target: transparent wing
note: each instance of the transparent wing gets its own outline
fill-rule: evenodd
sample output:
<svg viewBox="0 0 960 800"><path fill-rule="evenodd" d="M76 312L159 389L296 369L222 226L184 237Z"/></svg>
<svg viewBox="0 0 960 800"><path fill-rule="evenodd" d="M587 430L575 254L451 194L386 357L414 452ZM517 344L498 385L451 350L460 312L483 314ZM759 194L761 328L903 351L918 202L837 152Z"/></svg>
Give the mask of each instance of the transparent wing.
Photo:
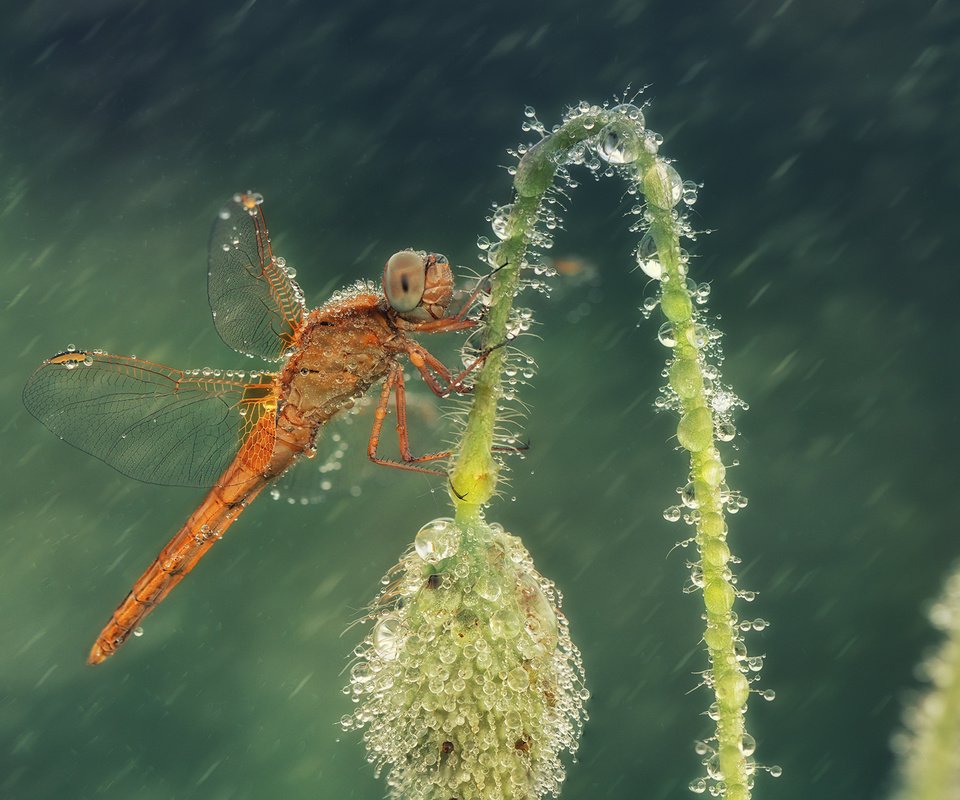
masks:
<svg viewBox="0 0 960 800"><path fill-rule="evenodd" d="M34 372L22 392L26 409L61 439L92 455L126 475L150 483L181 486L212 486L237 454L243 441L256 436L244 452L252 467L257 470L268 463L273 447L273 425L256 423L265 415L276 413L276 389L271 375L263 375L263 382L246 382L218 377L208 370L187 372L131 357L91 352L67 352L47 360Z"/></svg>
<svg viewBox="0 0 960 800"><path fill-rule="evenodd" d="M262 209L262 196L255 193L236 194L219 215L213 226L209 247L208 272L208 297L216 328L224 342L237 351L269 360L277 360L289 346L302 322L304 307L302 293L282 259L274 258Z"/></svg>

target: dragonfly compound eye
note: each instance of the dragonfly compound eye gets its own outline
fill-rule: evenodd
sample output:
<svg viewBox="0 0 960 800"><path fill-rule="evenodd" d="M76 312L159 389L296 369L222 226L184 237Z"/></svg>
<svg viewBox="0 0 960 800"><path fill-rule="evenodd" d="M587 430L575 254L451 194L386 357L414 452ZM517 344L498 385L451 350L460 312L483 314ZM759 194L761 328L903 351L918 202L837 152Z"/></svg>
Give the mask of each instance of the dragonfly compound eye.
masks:
<svg viewBox="0 0 960 800"><path fill-rule="evenodd" d="M414 310L420 303L424 293L426 282L426 266L423 254L410 250L404 250L394 254L386 263L383 278L383 286L386 297L391 307L400 314Z"/></svg>

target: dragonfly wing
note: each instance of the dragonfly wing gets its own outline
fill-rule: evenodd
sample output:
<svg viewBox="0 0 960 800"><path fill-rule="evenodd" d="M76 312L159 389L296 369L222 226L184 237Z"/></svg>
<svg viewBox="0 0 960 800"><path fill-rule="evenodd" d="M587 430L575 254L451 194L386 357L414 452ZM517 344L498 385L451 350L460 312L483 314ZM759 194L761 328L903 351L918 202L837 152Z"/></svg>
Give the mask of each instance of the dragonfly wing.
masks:
<svg viewBox="0 0 960 800"><path fill-rule="evenodd" d="M302 322L304 303L301 290L281 259L274 258L262 209L262 196L255 193L236 194L219 214L213 226L209 247L208 276L208 296L216 328L224 342L237 351L269 360L277 360L289 346Z"/></svg>
<svg viewBox="0 0 960 800"><path fill-rule="evenodd" d="M99 353L67 352L46 360L29 379L23 391L24 406L40 421L63 440L96 457L126 475L150 483L181 486L212 487L249 437L257 437L256 447L245 447L246 458L268 463L273 447L271 424L256 424L266 415L276 415L276 388L271 375L263 375L263 382L248 383L198 371L183 371L131 357Z"/></svg>

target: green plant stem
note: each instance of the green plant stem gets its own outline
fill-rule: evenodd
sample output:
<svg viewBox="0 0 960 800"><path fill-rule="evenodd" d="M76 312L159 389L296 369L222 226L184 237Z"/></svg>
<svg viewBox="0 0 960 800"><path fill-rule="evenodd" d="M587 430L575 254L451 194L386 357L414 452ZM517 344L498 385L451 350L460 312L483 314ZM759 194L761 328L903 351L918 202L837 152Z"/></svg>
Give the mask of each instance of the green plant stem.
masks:
<svg viewBox="0 0 960 800"><path fill-rule="evenodd" d="M642 192L647 201L646 224L661 265L660 307L673 329L674 346L668 381L679 402L680 417L676 438L689 455L700 563L694 568L695 582L702 588L707 625L704 636L711 665L704 678L716 697L710 716L716 721L716 744L705 762L711 791L718 789L730 800L749 800L754 768L743 725L750 685L744 674L742 643L733 606L737 594L731 576L724 515L724 469L717 446L716 417L708 390L702 326L687 279L681 243L680 215L673 209L679 200L680 178L656 153L657 148L638 122L615 110L594 108L574 116L526 152L518 166L514 182L515 195L502 240L490 250L489 261L499 269L494 278L483 342L484 348L502 344L507 339L513 303L545 196L552 188L558 164L566 163L572 150L587 141L596 150L604 144L605 131L613 130L630 151L618 169ZM482 508L495 494L500 468L492 454L506 351L502 347L490 353L478 376L471 407L451 475L457 521L466 524L482 518Z"/></svg>
<svg viewBox="0 0 960 800"><path fill-rule="evenodd" d="M723 472L715 440L715 420L705 390L693 306L682 266L677 225L670 212L659 209L653 212L649 230L655 241L664 276L661 286L661 308L666 319L672 323L676 341L669 379L681 402L681 417L677 431L678 440L690 455L690 475L699 512L696 541L699 551L703 593L707 624L704 637L710 660L710 681L715 693L718 712L716 719L716 755L729 799L749 797L749 767L743 751L744 717L750 685L740 669L735 646L740 638L732 608L736 595L728 567L730 552L726 542L727 528L720 488Z"/></svg>
<svg viewBox="0 0 960 800"><path fill-rule="evenodd" d="M572 146L589 138L595 131L585 128L583 118L572 121L531 149L518 169L514 180L515 196L506 226L506 236L490 255L491 266L498 269L492 280L491 298L481 344L483 348L497 347L487 358L475 382L473 400L451 474L451 486L457 521L465 523L479 519L482 507L495 495L500 467L492 455L498 403L501 396L501 378L506 356L505 343L514 300L520 284L520 278L544 196L552 187L557 162Z"/></svg>

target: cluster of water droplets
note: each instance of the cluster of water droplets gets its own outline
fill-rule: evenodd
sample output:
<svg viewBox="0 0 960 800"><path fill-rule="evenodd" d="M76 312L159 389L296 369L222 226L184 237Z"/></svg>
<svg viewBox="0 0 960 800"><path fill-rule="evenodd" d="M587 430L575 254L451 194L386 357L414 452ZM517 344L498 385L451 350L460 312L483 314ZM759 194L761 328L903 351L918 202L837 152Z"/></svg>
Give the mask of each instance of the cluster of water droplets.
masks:
<svg viewBox="0 0 960 800"><path fill-rule="evenodd" d="M358 707L340 721L345 729L362 729L369 756L378 773L385 769L391 797L445 800L502 800L556 795L565 777L562 752L575 753L586 714L584 704L590 693L584 688L581 657L570 636L558 589L537 571L521 541L493 523L463 528L443 517L425 525L397 566L389 573L368 617L373 627L357 649L346 690Z"/></svg>
<svg viewBox="0 0 960 800"><path fill-rule="evenodd" d="M708 794L714 797L730 797L721 765L720 756L713 741L697 741L694 747L695 752L701 759L708 775L693 780L688 785L688 789L695 794ZM756 746L755 738L748 734L743 734L741 751L747 762L748 776L748 788L753 789L755 775L759 771L763 771L776 778L782 774L782 768L778 765L765 766L756 764L754 757ZM708 713L715 720L719 715L713 707Z"/></svg>
<svg viewBox="0 0 960 800"><path fill-rule="evenodd" d="M98 349L88 352L78 351L77 346L71 342L64 352L70 354L77 354L76 358L65 359L61 362L64 369L70 371L74 370L79 366L83 366L88 367L93 365L95 360L94 356L103 355L104 351Z"/></svg>

